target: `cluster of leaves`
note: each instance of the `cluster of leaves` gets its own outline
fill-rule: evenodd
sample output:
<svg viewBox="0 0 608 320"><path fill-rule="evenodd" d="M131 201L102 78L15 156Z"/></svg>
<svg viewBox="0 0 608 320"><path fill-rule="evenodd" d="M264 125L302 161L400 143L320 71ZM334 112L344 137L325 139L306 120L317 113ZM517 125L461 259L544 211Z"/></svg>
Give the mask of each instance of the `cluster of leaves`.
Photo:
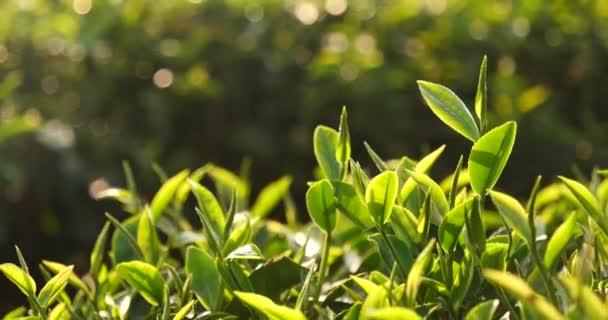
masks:
<svg viewBox="0 0 608 320"><path fill-rule="evenodd" d="M283 176L263 189L251 206L247 202L250 187L242 177L210 163L192 172L185 170L167 179L148 205L139 200L129 167L125 167L128 189L110 188L98 196L117 200L131 216L121 222L111 214L92 250L89 272L79 277L70 266L46 260L39 266L48 279L39 291L18 248L19 265L4 263L0 269L25 295L30 306L16 309L4 319L224 319L247 318L278 319L492 319L506 317L520 319L606 318L606 260L608 256L608 179L600 179L607 171L597 170L588 184L563 177L542 189L538 178L525 207L510 195L494 190L514 146L517 128L515 121L491 128L486 120L486 63L483 59L473 114L452 91L441 85L419 80L420 93L432 111L445 123L473 143L465 169L462 156L452 175L437 183L428 173L445 149L445 145L417 161L407 157L385 161L368 144L364 144L379 173L366 172L351 156L351 144L346 109L342 113L338 130L319 125L314 132L314 153L320 166L318 181L310 182L305 205L313 223L300 225L295 218L295 208L289 194L291 179ZM268 214L283 201L287 223L283 224L267 219ZM193 212L185 203L190 194L198 201L195 210L203 229L186 219ZM201 183L206 177L215 183L215 194Z"/></svg>

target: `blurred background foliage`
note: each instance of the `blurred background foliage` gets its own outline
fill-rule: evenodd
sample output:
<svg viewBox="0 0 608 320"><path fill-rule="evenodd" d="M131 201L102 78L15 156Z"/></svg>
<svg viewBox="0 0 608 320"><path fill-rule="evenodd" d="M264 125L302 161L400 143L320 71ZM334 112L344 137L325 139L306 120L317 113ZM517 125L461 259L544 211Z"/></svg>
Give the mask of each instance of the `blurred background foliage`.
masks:
<svg viewBox="0 0 608 320"><path fill-rule="evenodd" d="M414 80L423 79L448 85L472 106L482 55L487 53L491 118L494 125L511 118L520 121L520 131L512 159L499 186L518 195L526 195L536 174L569 173L575 165L583 173L608 161L608 109L605 105L605 79L608 69L608 0L504 1L424 0L187 0L165 1L143 0L14 0L0 1L0 261L12 260L12 245L18 242L29 261L36 262L45 257L86 266L87 254L103 221L104 210L119 212L119 208L93 200L90 194L109 185L124 186L120 161L130 161L142 192L150 198L160 183L150 164L157 163L171 175L182 168L196 168L210 160L236 171L246 155L252 162L250 174L254 191L286 172L294 177L292 194L301 205L306 181L313 176L312 129L319 123L336 126L341 105L348 106L355 157L370 164L361 143L365 139L386 159L406 155L416 158L437 145L448 144L444 160L439 162L435 175L447 174L467 142L442 125L423 104ZM0 301L9 301L15 290L1 290Z"/></svg>

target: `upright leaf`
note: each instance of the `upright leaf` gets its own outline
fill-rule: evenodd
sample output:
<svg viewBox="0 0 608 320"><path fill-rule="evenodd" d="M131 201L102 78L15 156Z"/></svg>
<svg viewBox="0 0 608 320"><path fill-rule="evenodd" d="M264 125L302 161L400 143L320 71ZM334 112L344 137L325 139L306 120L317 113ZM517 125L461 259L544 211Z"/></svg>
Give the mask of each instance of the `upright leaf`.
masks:
<svg viewBox="0 0 608 320"><path fill-rule="evenodd" d="M95 277L99 271L104 259L106 243L110 226L110 222L106 222L103 227L96 240L90 256L90 266L89 273Z"/></svg>
<svg viewBox="0 0 608 320"><path fill-rule="evenodd" d="M489 189L493 188L500 176L510 156L516 137L517 126L515 122L511 121L491 130L482 137L473 145L469 159L468 166L471 186L478 195L485 195Z"/></svg>
<svg viewBox="0 0 608 320"><path fill-rule="evenodd" d="M217 310L221 301L223 289L222 286L222 278L213 258L209 256L206 252L199 248L191 246L187 249L185 265L186 272L192 276L191 286L195 294L203 306L212 311Z"/></svg>
<svg viewBox="0 0 608 320"><path fill-rule="evenodd" d="M569 190L575 197L578 202L595 222L600 228L605 235L608 236L608 219L604 213L600 209L598 201L587 187L577 181L560 176L559 179L566 185Z"/></svg>
<svg viewBox="0 0 608 320"><path fill-rule="evenodd" d="M218 201L211 191L194 181L189 181L192 190L197 200L199 209L202 213L202 217L205 221L205 224L209 226L210 230L208 230L218 244L222 244L224 237L223 233L225 226L225 220L224 213Z"/></svg>
<svg viewBox="0 0 608 320"><path fill-rule="evenodd" d="M336 156L338 140L339 140L339 134L334 129L320 125L315 128L313 139L315 156L325 178L332 180L340 180L341 176L341 165Z"/></svg>
<svg viewBox="0 0 608 320"><path fill-rule="evenodd" d="M446 214L439 227L438 236L441 247L447 252L451 252L456 244L459 236L465 223L465 213L472 208L473 198L471 198L460 204Z"/></svg>
<svg viewBox="0 0 608 320"><path fill-rule="evenodd" d="M563 274L560 278L569 297L581 306L584 312L586 319L608 319L608 315L606 312L606 303L594 293L592 289L582 284L576 279Z"/></svg>
<svg viewBox="0 0 608 320"><path fill-rule="evenodd" d="M34 297L36 292L36 284L33 278L28 274L16 265L11 263L5 263L0 265L0 271L12 282L28 297Z"/></svg>
<svg viewBox="0 0 608 320"><path fill-rule="evenodd" d="M445 145L443 145L438 148L421 159L415 166L414 171L420 174L426 174L433 166L436 161L445 149ZM400 175L408 177L408 178L405 182L401 188L399 196L399 203L403 204L410 196L415 189L416 185L416 180L409 178L409 172L408 174L406 169L405 174L400 171Z"/></svg>
<svg viewBox="0 0 608 320"><path fill-rule="evenodd" d="M189 170L183 170L174 176L168 179L161 187L154 196L150 206L152 213L153 219L156 221L161 215L165 210L173 198L177 190L189 175Z"/></svg>
<svg viewBox="0 0 608 320"><path fill-rule="evenodd" d="M333 187L329 181L324 179L311 185L306 194L306 205L310 216L315 224L322 230L329 233L335 226L336 220L336 200L335 200Z"/></svg>
<svg viewBox="0 0 608 320"><path fill-rule="evenodd" d="M343 165L341 166L346 166L350 158L351 150L350 139L350 135L349 131L346 107L343 107L341 114L339 128L339 138L336 150L336 159Z"/></svg>
<svg viewBox="0 0 608 320"><path fill-rule="evenodd" d="M496 299L492 300L485 301L477 305L470 310L466 315L464 320L492 320L497 309L499 305L499 300Z"/></svg>
<svg viewBox="0 0 608 320"><path fill-rule="evenodd" d="M338 209L348 218L358 226L364 229L369 227L373 224L366 205L358 194L353 186L347 183L338 181L331 181L337 202Z"/></svg>
<svg viewBox="0 0 608 320"><path fill-rule="evenodd" d="M418 315L414 310L406 308L400 307L389 307L380 309L373 310L369 310L366 315L366 319L381 320L389 320L393 319L408 320L422 320L423 318Z"/></svg>
<svg viewBox="0 0 608 320"><path fill-rule="evenodd" d="M142 297L150 304L154 306L159 306L166 300L166 294L164 281L160 273L157 268L149 264L139 261L132 261L130 262L124 262L117 265L116 270L120 278L126 281L139 292Z"/></svg>
<svg viewBox="0 0 608 320"><path fill-rule="evenodd" d="M570 242L572 238L576 235L577 230L576 221L576 212L572 212L568 217L555 231L548 242L544 257L544 264L547 269L551 270L562 252Z"/></svg>
<svg viewBox="0 0 608 320"><path fill-rule="evenodd" d="M73 266L67 266L56 275L48 281L45 285L41 290L38 296L38 300L41 305L46 308L53 302L64 289L67 284L70 277L72 273Z"/></svg>
<svg viewBox="0 0 608 320"><path fill-rule="evenodd" d="M425 248L421 251L413 265L408 275L406 286L406 290L407 304L411 307L415 306L415 304L422 278L428 264L432 259L432 252L435 245L435 240L431 239Z"/></svg>
<svg viewBox="0 0 608 320"><path fill-rule="evenodd" d="M566 319L553 305L542 296L538 294L528 285L526 281L518 277L507 272L498 271L489 269L485 269L483 272L485 278L491 282L501 287L514 296L523 303L528 305L540 315L546 319L553 319L557 320Z"/></svg>
<svg viewBox="0 0 608 320"><path fill-rule="evenodd" d="M433 206L434 219L438 225L441 219L449 210L449 204L447 199L441 188L435 181L425 174L409 171L411 176L422 188L430 197L431 203Z"/></svg>
<svg viewBox="0 0 608 320"><path fill-rule="evenodd" d="M433 83L421 80L417 81L421 93L425 101L436 116L440 118L443 122L468 139L476 142L480 135L479 130L475 121L469 110L456 94L447 87Z"/></svg>
<svg viewBox="0 0 608 320"><path fill-rule="evenodd" d="M378 224L385 224L390 218L397 195L397 191L398 179L396 173L392 171L385 171L372 179L367 188L365 198L369 212L373 220Z"/></svg>
<svg viewBox="0 0 608 320"><path fill-rule="evenodd" d="M298 310L292 309L288 307L275 304L272 300L262 295L252 293L235 291L234 293L237 298L247 305L265 316L270 320L306 320L306 317Z"/></svg>
<svg viewBox="0 0 608 320"><path fill-rule="evenodd" d="M289 190L290 185L291 187L292 178L288 176L284 176L279 179L271 183L262 189L251 209L251 215L254 217L263 218L267 216L276 206L286 194Z"/></svg>
<svg viewBox="0 0 608 320"><path fill-rule="evenodd" d="M475 111L478 118L480 124L481 130L483 133L486 124L487 104L487 82L486 84L487 57L488 56L484 55L481 65L479 75L478 85L477 90L475 101Z"/></svg>
<svg viewBox="0 0 608 320"><path fill-rule="evenodd" d="M157 264L159 260L161 252L161 245L153 222L151 212L148 210L144 210L140 215L137 232L137 241L138 245L141 249L147 262L153 265Z"/></svg>

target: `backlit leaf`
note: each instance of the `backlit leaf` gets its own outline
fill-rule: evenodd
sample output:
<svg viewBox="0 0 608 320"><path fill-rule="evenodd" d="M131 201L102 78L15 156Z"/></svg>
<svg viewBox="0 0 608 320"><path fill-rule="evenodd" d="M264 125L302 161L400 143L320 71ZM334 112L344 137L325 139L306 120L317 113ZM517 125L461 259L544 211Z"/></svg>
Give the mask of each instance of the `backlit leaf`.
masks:
<svg viewBox="0 0 608 320"><path fill-rule="evenodd" d="M585 210L589 215L597 224L606 236L608 236L608 219L604 213L600 209L599 204L597 200L594 196L589 189L579 182L560 176L559 179L567 186L570 191L575 197L578 202Z"/></svg>
<svg viewBox="0 0 608 320"><path fill-rule="evenodd" d="M470 310L466 315L464 320L492 320L497 309L499 305L499 300L495 299L493 300L485 301L477 305Z"/></svg>
<svg viewBox="0 0 608 320"><path fill-rule="evenodd" d="M234 294L241 301L265 316L270 320L306 320L306 318L300 311L276 304L271 300L265 296L253 293L235 291Z"/></svg>
<svg viewBox="0 0 608 320"><path fill-rule="evenodd" d="M33 278L16 265L11 263L5 263L0 265L0 270L6 277L8 279L18 287L26 296L31 297L35 296L36 290L36 284Z"/></svg>
<svg viewBox="0 0 608 320"><path fill-rule="evenodd" d="M116 270L120 278L128 282L132 287L136 289L147 302L154 306L159 306L166 300L166 294L164 281L159 271L152 265L139 261L132 261L130 262L124 262L117 265Z"/></svg>
<svg viewBox="0 0 608 320"><path fill-rule="evenodd" d="M262 189L251 209L251 215L254 217L262 218L267 216L272 211L285 195L289 191L290 185L291 187L292 178L288 176L284 176L279 179L269 184Z"/></svg>
<svg viewBox="0 0 608 320"><path fill-rule="evenodd" d="M189 170L183 170L174 176L168 179L160 188L155 195L150 205L152 212L153 219L156 221L158 219L168 206L173 198L177 190L189 175Z"/></svg>
<svg viewBox="0 0 608 320"><path fill-rule="evenodd" d="M220 204L212 192L198 183L190 180L191 189L197 200L199 209L202 213L201 219L205 219L205 224L211 229L208 230L218 244L222 243L224 238L223 234L225 226L225 216Z"/></svg>
<svg viewBox="0 0 608 320"><path fill-rule="evenodd" d="M389 221L397 195L397 189L398 181L396 173L392 171L385 171L372 179L367 188L365 198L369 212L373 220L378 224L383 224Z"/></svg>
<svg viewBox="0 0 608 320"><path fill-rule="evenodd" d="M329 233L335 226L336 220L336 201L333 188L331 184L328 180L322 180L311 185L306 194L306 206L310 216L315 224L322 230Z"/></svg>
<svg viewBox="0 0 608 320"><path fill-rule="evenodd" d="M210 310L214 311L218 308L221 301L223 289L221 275L217 268L214 259L207 254L206 252L199 248L191 246L187 248L185 266L186 272L192 276L191 288L203 306Z"/></svg>
<svg viewBox="0 0 608 320"><path fill-rule="evenodd" d="M38 300L43 307L48 307L58 296L64 289L68 282L69 278L72 274L73 266L68 266L63 269L56 275L47 282L38 295Z"/></svg>
<svg viewBox="0 0 608 320"><path fill-rule="evenodd" d="M494 191L490 191L490 195L492 200L498 211L505 220L511 229L512 229L530 245L534 245L534 240L527 222L527 214L524 208L517 200L506 194Z"/></svg>
<svg viewBox="0 0 608 320"><path fill-rule="evenodd" d="M487 84L486 80L487 66L487 57L488 56L484 55L480 68L478 83L477 91L475 99L475 111L482 129L485 128L486 121L487 107Z"/></svg>
<svg viewBox="0 0 608 320"><path fill-rule="evenodd" d="M324 177L331 180L341 180L341 165L336 157L337 147L339 136L338 132L331 128L320 125L315 128L313 139L314 143L314 153Z"/></svg>
<svg viewBox="0 0 608 320"><path fill-rule="evenodd" d="M465 215L468 210L471 210L473 199L471 198L455 207L455 208L449 211L443 219L439 227L438 236L441 246L446 252L451 252L457 242L459 236L465 223Z"/></svg>
<svg viewBox="0 0 608 320"><path fill-rule="evenodd" d="M555 231L548 242L544 257L544 264L547 269L551 270L562 252L570 242L572 238L576 235L577 230L576 221L576 212L572 212L568 217Z"/></svg>

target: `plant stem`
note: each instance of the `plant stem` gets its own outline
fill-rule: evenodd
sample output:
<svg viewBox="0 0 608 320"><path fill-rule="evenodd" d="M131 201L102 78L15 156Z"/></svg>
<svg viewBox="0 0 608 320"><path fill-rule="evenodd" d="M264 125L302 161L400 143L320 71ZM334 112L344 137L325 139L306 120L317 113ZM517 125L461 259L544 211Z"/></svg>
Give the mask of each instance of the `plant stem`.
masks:
<svg viewBox="0 0 608 320"><path fill-rule="evenodd" d="M328 269L328 265L329 253L331 242L331 234L328 230L328 232L324 232L324 239L321 259L317 284L315 289L314 298L314 303L318 302L323 284L327 275Z"/></svg>
<svg viewBox="0 0 608 320"><path fill-rule="evenodd" d="M539 255L535 245L532 243L530 247L533 259L538 268L544 283L545 287L550 298L553 304L557 306L558 301L555 293L555 289L551 280Z"/></svg>

